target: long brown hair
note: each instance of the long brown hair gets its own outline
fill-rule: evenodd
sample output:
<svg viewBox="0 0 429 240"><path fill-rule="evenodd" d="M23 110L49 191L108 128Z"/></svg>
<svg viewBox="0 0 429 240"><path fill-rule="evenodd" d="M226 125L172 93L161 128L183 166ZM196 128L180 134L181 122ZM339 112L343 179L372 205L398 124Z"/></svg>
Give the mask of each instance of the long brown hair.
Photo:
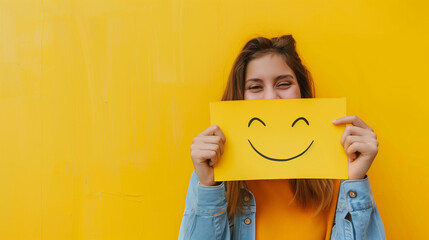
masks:
<svg viewBox="0 0 429 240"><path fill-rule="evenodd" d="M314 87L310 73L302 63L295 46L295 41L291 34L269 39L262 37L254 38L247 42L235 61L229 76L228 82L221 101L230 100L244 100L245 73L248 63L252 60L271 53L280 55L294 72L296 76L300 90L302 98L310 98L314 97ZM311 206L317 206L316 214L330 206L333 194L333 181L330 179L291 179L289 182L294 195L293 199L298 201L299 205L305 208ZM228 203L228 215L231 220L235 214L242 214L245 181L228 181L226 196Z"/></svg>

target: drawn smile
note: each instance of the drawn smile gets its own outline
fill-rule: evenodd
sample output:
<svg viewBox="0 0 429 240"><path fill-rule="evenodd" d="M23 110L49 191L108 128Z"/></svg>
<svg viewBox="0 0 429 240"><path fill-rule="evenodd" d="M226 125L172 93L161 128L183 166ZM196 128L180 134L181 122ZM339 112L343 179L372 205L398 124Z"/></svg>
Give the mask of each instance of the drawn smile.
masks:
<svg viewBox="0 0 429 240"><path fill-rule="evenodd" d="M304 151L297 155L293 157L281 159L277 158L272 158L267 156L263 154L254 147L250 140L248 140L249 143L256 153L257 153L261 156L269 160L276 161L288 161L296 158L299 157L305 153L312 145L314 141L314 139L310 144Z"/></svg>
<svg viewBox="0 0 429 240"><path fill-rule="evenodd" d="M286 158L275 158L269 157L257 150L249 139L248 140L248 141L250 145L256 153L257 153L264 158L273 161L281 161L281 162L285 161L289 161L299 157L306 153L310 148L314 142L314 140L312 140L312 141L306 149L299 154L292 157ZM308 126L309 124L309 123L306 118L302 117L298 117L292 124L292 127L300 120L304 121ZM251 123L256 120L263 124L265 126L266 126L264 122L260 119L255 117L251 119L248 124L248 127L250 127Z"/></svg>

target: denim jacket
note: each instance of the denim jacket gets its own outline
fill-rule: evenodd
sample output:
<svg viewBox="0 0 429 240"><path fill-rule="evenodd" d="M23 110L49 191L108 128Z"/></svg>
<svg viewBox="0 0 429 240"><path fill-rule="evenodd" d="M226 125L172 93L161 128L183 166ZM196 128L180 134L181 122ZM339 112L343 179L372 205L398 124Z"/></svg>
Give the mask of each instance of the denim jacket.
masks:
<svg viewBox="0 0 429 240"><path fill-rule="evenodd" d="M234 223L229 223L227 215L227 203L225 195L225 183L215 186L204 186L200 185L195 170L192 174L186 198L186 203L179 234L179 239L205 239L228 240L232 239L237 240L251 240L255 239L255 217L256 207L253 194L247 189L251 198L245 205L244 215L234 215ZM384 227L374 200L367 175L363 180L341 180L334 222L331 234L331 239L340 240L385 239Z"/></svg>

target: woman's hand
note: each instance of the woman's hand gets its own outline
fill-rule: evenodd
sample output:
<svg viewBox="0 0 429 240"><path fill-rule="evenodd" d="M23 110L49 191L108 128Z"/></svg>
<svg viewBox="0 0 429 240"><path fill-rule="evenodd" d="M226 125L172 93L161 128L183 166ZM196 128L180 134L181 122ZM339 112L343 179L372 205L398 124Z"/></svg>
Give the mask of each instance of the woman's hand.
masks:
<svg viewBox="0 0 429 240"><path fill-rule="evenodd" d="M341 144L343 145L345 152L348 157L349 163L349 179L353 180L356 179L363 179L365 176L378 152L378 144L377 137L373 130L364 122L356 116L346 116L333 121L333 124L337 125L346 124L353 124L346 127L341 138Z"/></svg>
<svg viewBox="0 0 429 240"><path fill-rule="evenodd" d="M217 125L213 125L208 128L201 133L193 139L193 143L191 146L191 156L196 173L199 179L201 185L212 186L216 184L214 180L214 168L221 157L223 153L224 145L225 141L225 137L221 130Z"/></svg>

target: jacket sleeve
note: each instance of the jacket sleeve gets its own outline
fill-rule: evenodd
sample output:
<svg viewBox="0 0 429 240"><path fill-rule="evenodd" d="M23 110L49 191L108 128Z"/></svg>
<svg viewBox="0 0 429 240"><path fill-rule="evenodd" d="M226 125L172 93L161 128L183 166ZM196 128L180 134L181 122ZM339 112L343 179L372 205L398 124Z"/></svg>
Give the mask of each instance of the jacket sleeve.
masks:
<svg viewBox="0 0 429 240"><path fill-rule="evenodd" d="M368 177L366 175L365 178L361 180L342 180L340 186L334 224L331 234L331 239L348 239L352 240L375 239L385 239L384 227L373 197Z"/></svg>
<svg viewBox="0 0 429 240"><path fill-rule="evenodd" d="M180 228L179 237L180 240L184 239L189 240L187 239L230 240L230 232L227 214L227 203L225 195L225 187L224 183L216 186L201 186L194 170L191 176L186 199L185 209Z"/></svg>

